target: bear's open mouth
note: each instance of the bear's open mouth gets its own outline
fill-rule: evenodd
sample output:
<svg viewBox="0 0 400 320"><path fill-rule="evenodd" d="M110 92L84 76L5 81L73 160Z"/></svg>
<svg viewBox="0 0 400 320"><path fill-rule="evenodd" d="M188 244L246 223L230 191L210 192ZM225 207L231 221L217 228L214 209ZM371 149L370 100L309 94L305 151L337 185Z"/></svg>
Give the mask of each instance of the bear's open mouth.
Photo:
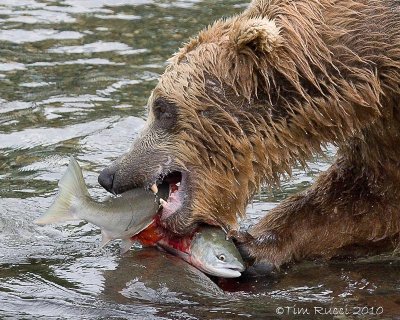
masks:
<svg viewBox="0 0 400 320"><path fill-rule="evenodd" d="M161 211L161 221L166 219L183 207L183 203L187 196L186 194L187 176L186 172L173 171L164 177L159 184L163 185L167 184L169 188L169 193L167 199L160 199ZM153 186L151 190L155 191Z"/></svg>

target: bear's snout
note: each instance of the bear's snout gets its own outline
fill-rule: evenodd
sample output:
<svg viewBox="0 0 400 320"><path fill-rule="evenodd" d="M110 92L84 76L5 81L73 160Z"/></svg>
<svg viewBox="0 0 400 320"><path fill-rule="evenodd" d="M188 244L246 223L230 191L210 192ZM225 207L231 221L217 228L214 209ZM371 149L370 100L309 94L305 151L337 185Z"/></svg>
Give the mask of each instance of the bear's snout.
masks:
<svg viewBox="0 0 400 320"><path fill-rule="evenodd" d="M149 187L154 180L153 178L154 174L154 165L149 164L146 159L133 157L131 153L129 153L124 155L102 170L98 177L98 182L104 189L113 194L116 195L138 187Z"/></svg>
<svg viewBox="0 0 400 320"><path fill-rule="evenodd" d="M115 173L116 171L115 169L111 167L107 167L101 171L98 177L98 181L101 186L109 192L114 194L116 193L113 189L113 185Z"/></svg>

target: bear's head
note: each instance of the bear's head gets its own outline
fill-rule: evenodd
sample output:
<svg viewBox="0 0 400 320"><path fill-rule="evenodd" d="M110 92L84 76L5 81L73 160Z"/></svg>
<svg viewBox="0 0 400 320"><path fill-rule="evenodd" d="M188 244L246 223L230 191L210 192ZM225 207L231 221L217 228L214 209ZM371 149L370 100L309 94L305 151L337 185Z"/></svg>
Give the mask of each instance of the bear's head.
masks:
<svg viewBox="0 0 400 320"><path fill-rule="evenodd" d="M282 116L282 111L270 107L283 97L276 89L280 83L287 81L284 76L271 77L277 63L282 65L282 75L290 74L293 64L279 53L285 45L276 22L262 15L245 14L216 22L193 39L170 59L170 63L148 101L148 117L146 126L134 142L130 151L122 156L100 174L99 181L107 190L116 194L138 187L150 188L154 184L168 184L170 188L170 197L164 201L161 216L161 223L174 233L181 234L189 232L196 224L201 222L220 226L226 230L237 228L238 218L244 217L246 205L263 181L277 179L281 172L288 169L279 157L282 148L270 128L273 119Z"/></svg>
<svg viewBox="0 0 400 320"><path fill-rule="evenodd" d="M161 222L171 231L181 234L188 232L199 222L218 225L226 229L236 228L238 219L245 214L245 207L263 179L266 155L261 154L257 146L266 135L259 123L267 121L262 112L252 112L271 98L256 89L269 84L260 84L258 62L262 59L271 58L283 43L275 22L263 17L236 17L231 19L218 21L193 39L175 55L149 98L148 107L149 114L145 128L134 142L130 151L122 156L100 174L99 181L106 189L114 193L120 193L136 187L150 188L154 184L169 184L170 196L163 204Z"/></svg>

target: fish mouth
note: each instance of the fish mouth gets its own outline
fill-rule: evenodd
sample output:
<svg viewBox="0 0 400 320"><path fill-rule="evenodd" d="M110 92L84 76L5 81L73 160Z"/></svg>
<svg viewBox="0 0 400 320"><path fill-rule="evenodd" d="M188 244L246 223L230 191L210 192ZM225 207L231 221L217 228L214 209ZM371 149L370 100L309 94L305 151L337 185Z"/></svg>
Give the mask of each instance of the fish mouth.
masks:
<svg viewBox="0 0 400 320"><path fill-rule="evenodd" d="M218 277L227 278L236 278L241 276L241 274L245 269L244 265L238 261L226 262L221 262L213 260L212 261L208 261L195 256L191 252L187 258L187 261L200 270L207 274Z"/></svg>
<svg viewBox="0 0 400 320"><path fill-rule="evenodd" d="M232 264L230 265L219 266L200 264L196 264L195 266L199 269L208 274L213 276L227 278L236 278L241 276L241 272L243 272L245 267Z"/></svg>

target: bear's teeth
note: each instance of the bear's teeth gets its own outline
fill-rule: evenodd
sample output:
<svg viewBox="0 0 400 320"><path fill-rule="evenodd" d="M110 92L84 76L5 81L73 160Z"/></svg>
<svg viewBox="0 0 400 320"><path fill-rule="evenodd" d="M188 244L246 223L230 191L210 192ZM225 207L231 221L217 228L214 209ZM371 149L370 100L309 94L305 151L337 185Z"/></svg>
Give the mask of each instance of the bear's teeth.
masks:
<svg viewBox="0 0 400 320"><path fill-rule="evenodd" d="M151 189L151 191L155 194L159 193L158 192L158 188L156 184L153 184L150 189Z"/></svg>
<svg viewBox="0 0 400 320"><path fill-rule="evenodd" d="M167 204L167 203L164 199L160 198L160 204L163 206Z"/></svg>

